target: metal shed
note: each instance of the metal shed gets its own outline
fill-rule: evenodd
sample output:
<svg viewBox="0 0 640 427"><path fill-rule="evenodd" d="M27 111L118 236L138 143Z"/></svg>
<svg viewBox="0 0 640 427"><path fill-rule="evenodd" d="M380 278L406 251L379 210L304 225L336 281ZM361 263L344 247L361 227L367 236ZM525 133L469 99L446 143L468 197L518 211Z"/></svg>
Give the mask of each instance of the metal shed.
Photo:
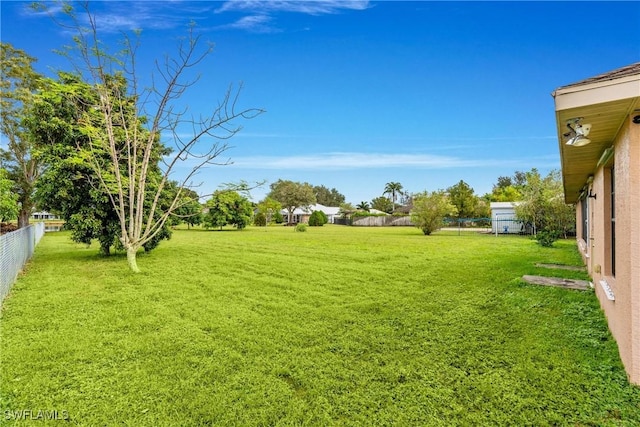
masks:
<svg viewBox="0 0 640 427"><path fill-rule="evenodd" d="M522 234L524 230L523 229L523 223L516 218L515 208L520 202L491 202L490 204L492 224L492 233L497 234Z"/></svg>

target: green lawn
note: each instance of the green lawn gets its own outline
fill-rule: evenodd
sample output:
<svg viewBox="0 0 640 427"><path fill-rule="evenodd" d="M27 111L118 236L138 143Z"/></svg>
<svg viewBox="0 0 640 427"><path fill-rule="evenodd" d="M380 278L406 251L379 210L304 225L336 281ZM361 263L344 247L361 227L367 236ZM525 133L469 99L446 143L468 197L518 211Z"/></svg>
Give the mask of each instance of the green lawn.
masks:
<svg viewBox="0 0 640 427"><path fill-rule="evenodd" d="M66 233L47 233L28 268L2 306L0 400L3 423L8 410L57 410L78 425L180 426L205 425L640 425L640 388L629 385L594 293L525 285L519 278L525 273L586 279L584 273L535 268L535 262L581 264L574 242L561 241L553 248L541 248L528 238L438 233L426 237L416 228L368 228L327 226L297 233L288 227L234 231L179 230L152 253L139 256L140 275L129 273L124 255L101 259L96 250L72 243Z"/></svg>

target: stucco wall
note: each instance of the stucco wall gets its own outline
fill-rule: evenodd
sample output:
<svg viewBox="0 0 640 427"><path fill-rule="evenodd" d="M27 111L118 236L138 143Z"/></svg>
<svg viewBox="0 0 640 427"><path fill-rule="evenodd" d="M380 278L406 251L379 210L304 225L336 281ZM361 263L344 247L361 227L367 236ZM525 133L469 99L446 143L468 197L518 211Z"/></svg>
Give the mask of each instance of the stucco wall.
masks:
<svg viewBox="0 0 640 427"><path fill-rule="evenodd" d="M610 199L610 165L601 166L594 174L591 191L597 195L597 199L587 199L589 206L589 242L584 242L578 237L579 246L594 282L597 296L608 320L609 327L618 345L621 358L632 382L640 385L640 125L632 123L632 116L629 116L617 135L614 145L615 149L613 158L615 178L616 258L615 278L612 274L610 258L610 231L611 227L609 219ZM605 291L599 281L604 281L609 285L615 296L615 300L609 300ZM580 205L577 205L577 219L581 220Z"/></svg>
<svg viewBox="0 0 640 427"><path fill-rule="evenodd" d="M632 123L632 117L639 114L635 113L628 118L627 123L629 129L627 142L629 155L628 160L629 164L627 209L628 221L622 232L627 234L629 238L629 251L624 251L628 258L624 261L628 269L629 287L631 302L630 310L632 329L631 333L632 347L632 381L640 385L640 124Z"/></svg>

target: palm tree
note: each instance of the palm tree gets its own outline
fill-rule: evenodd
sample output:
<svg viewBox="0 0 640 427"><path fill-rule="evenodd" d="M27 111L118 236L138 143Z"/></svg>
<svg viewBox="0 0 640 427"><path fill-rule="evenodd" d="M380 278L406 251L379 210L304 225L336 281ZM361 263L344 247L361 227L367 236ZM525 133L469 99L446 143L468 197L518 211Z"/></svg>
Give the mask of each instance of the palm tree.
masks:
<svg viewBox="0 0 640 427"><path fill-rule="evenodd" d="M388 194L390 195L390 199L393 203L394 207L395 207L397 196L403 194L402 190L403 186L398 182L390 182L385 185L384 193L382 194Z"/></svg>
<svg viewBox="0 0 640 427"><path fill-rule="evenodd" d="M356 205L357 210L358 209L360 209L368 212L370 210L370 206L368 202L364 201L363 201Z"/></svg>

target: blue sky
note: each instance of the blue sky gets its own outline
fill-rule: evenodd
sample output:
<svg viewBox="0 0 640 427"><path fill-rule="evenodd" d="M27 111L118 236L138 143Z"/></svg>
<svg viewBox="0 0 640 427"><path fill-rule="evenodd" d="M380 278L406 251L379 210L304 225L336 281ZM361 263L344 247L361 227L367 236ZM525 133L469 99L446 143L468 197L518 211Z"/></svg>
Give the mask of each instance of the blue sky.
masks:
<svg viewBox="0 0 640 427"><path fill-rule="evenodd" d="M106 44L115 46L121 31L142 29L139 72L144 80L153 70L153 59L176 53L177 40L186 34L189 22L196 22L196 31L216 46L213 54L196 70L202 75L198 84L179 101L195 115L208 113L221 99L229 84L243 82L241 106L266 109L266 113L242 123L243 129L231 142L232 148L225 154L234 164L208 167L197 176L204 194L227 182L289 179L338 189L353 204L380 196L387 182L398 181L410 192L442 189L464 180L480 195L490 191L498 177L535 167L544 173L560 167L552 91L560 87L640 60L640 2L483 2L315 1L307 2L238 0L227 2L195 1L91 2ZM1 1L1 39L37 58L36 70L52 76L57 69L70 70L69 62L52 52L70 42L70 34L46 16L29 11L27 2ZM251 193L257 201L268 191L268 185Z"/></svg>

